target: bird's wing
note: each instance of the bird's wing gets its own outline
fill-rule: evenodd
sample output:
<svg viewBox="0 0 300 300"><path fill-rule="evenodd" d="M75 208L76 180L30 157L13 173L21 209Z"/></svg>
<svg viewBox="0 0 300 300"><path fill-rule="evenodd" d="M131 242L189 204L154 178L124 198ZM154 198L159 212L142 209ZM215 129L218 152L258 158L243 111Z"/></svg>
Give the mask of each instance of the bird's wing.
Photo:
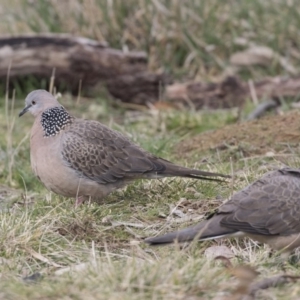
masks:
<svg viewBox="0 0 300 300"><path fill-rule="evenodd" d="M270 235L288 235L300 232L300 170L288 168L286 168L267 174L249 186L234 195L227 203L220 207L217 214L224 216L219 224L226 227L253 234Z"/></svg>
<svg viewBox="0 0 300 300"><path fill-rule="evenodd" d="M129 180L141 176L146 173L163 171L166 166L152 158L150 154L135 145L119 132L112 130L96 121L77 120L63 133L62 144L62 153L64 160L70 168L73 168L81 176L85 177L102 184L113 183L119 180Z"/></svg>

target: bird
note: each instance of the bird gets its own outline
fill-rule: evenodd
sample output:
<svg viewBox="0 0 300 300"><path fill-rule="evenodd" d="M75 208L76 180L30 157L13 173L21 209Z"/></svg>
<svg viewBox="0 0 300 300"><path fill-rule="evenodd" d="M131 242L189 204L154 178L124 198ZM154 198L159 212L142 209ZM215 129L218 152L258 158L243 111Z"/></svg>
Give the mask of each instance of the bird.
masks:
<svg viewBox="0 0 300 300"><path fill-rule="evenodd" d="M113 130L99 122L94 120L87 120L74 117L61 105L53 95L45 90L34 90L28 94L25 100L25 108L19 113L19 117L23 116L26 112L30 112L35 118L31 131L30 142L30 154L31 166L34 173L47 189L59 195L75 198L77 206L87 199L99 201L115 190L123 187L137 179L153 179L174 176L217 181L223 181L231 176L203 171L179 166L171 162L153 155L132 142L124 135L117 131Z"/></svg>
<svg viewBox="0 0 300 300"><path fill-rule="evenodd" d="M281 251L281 255L284 259L288 257L294 249L300 246L300 169L296 169L285 166L283 168L273 171L267 173L257 180L243 189L235 193L228 201L223 204L204 220L197 224L175 232L171 232L164 235L147 238L143 241L151 245L165 245L176 241L180 243L189 242L195 239L200 241L223 238L239 237L238 238L247 236L258 242L267 244L275 250Z"/></svg>

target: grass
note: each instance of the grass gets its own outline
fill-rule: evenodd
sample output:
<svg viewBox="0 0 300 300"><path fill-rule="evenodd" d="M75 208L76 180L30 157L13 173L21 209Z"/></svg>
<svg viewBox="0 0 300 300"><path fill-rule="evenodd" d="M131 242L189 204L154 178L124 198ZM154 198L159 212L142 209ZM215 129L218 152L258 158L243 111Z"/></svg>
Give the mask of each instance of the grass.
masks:
<svg viewBox="0 0 300 300"><path fill-rule="evenodd" d="M281 166L282 162L296 167L300 165L299 143L287 144L285 158L251 155L252 140L243 141L242 147L226 147L222 151L218 149L180 152L179 145L197 134L235 123L237 110L200 111L150 110L131 111L101 95L94 99L81 99L79 103L68 94L64 94L61 102L74 116L98 120L128 135L132 140L151 152L180 164L223 173L235 172L238 176L232 183L222 184L176 178L148 181L138 181L108 196L102 204L90 203L74 208L74 199L64 198L51 193L40 184L31 171L28 134L34 120L27 114L19 120L16 115L23 107L21 88L16 87L16 96L0 94L0 299L238 299L242 277L235 271L245 264L260 272L257 280L282 273L277 254L270 255L269 249L250 240L211 241L192 245L181 250L178 245L153 249L142 242L142 238L184 227L203 218L211 212L235 191L239 190L272 168ZM228 70L230 55L253 44L268 46L291 62L295 68L299 68L298 49L299 7L292 1L275 0L265 1L205 1L145 0L113 1L91 0L49 1L2 0L0 6L0 34L16 34L32 32L68 32L108 42L114 48L146 51L149 57L149 68L156 71L164 70L183 82L188 79L214 80L223 76ZM269 75L286 75L286 70L275 60L267 67L254 66L238 70L239 75L246 79L257 79ZM290 284L259 291L259 299L296 299L300 297L299 284ZM226 246L233 252L232 268L225 267L222 261L208 258L206 250L219 245ZM291 260L285 269L288 274L299 275L298 260ZM44 84L30 80L25 83L28 89L39 88ZM179 216L172 213L175 207ZM253 280L247 279L247 287ZM241 37L246 44L241 45ZM243 152L250 154L244 158Z"/></svg>
<svg viewBox="0 0 300 300"><path fill-rule="evenodd" d="M246 1L231 0L227 1L214 0L210 1L146 0L111 1L99 0L73 0L67 1L45 0L1 0L2 9L0 29L0 34L16 34L32 32L66 32L108 42L114 48L146 51L149 57L149 68L156 71L163 70L179 80L189 79L214 80L234 71L229 66L229 59L233 53L246 49L252 45L266 46L287 59L292 66L299 69L299 45L300 9L295 1L276 0L264 1L260 0ZM268 67L252 66L238 70L239 75L246 79L250 78L255 80L270 75L285 75L289 73L275 57Z"/></svg>
<svg viewBox="0 0 300 300"><path fill-rule="evenodd" d="M2 201L0 216L0 252L1 296L5 299L56 299L158 299L197 299L236 295L240 280L219 262L206 258L205 249L217 245L225 245L236 255L231 261L234 266L250 265L260 272L262 278L281 273L276 254L270 257L267 246L259 246L251 240L206 242L181 250L177 247L152 248L142 243L141 238L187 226L208 214L233 192L262 175L270 164L281 164L273 158L254 159L246 162L239 160L222 160L217 152L198 153L187 159L179 159L174 147L186 136L188 131L196 133L231 123L232 112L228 111L191 113L189 119L187 112L167 111L132 112L117 110L104 99L95 99L98 110L90 109L88 101L84 101L78 106L67 94L61 101L75 116L97 119L125 133L148 150L184 165L192 166L197 162L197 167L230 174L232 168L241 174L232 185L174 178L149 181L138 181L107 197L101 205L92 202L75 209L73 199L64 198L50 193L39 183L30 170L29 153L29 140L19 143L30 130L33 119L28 115L16 120L17 113L24 105L16 99L14 108L8 119L4 119L5 111L1 109L0 127L4 129L0 137L1 152L4 158L2 162L8 167L11 159L11 150L6 148L6 135L11 134L11 149L16 152L11 174L4 168L0 180L2 184L0 191ZM300 295L299 286L291 284L282 288L275 288L261 294L265 296L284 297L287 287L291 294ZM290 263L287 268L288 274L299 274L296 263ZM178 217L170 212L175 206L185 217ZM298 156L292 156L292 165L299 164ZM29 280L32 274L42 276L36 281ZM14 126L7 132L7 123L12 124L14 118ZM187 118L187 127L183 126Z"/></svg>

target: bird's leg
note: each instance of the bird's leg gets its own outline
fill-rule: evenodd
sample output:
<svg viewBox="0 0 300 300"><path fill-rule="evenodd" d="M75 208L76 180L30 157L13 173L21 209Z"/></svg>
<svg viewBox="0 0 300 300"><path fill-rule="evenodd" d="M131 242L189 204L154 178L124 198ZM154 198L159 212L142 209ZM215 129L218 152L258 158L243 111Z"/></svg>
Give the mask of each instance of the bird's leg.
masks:
<svg viewBox="0 0 300 300"><path fill-rule="evenodd" d="M76 199L75 203L75 207L77 207L81 205L83 202L84 204L85 198L82 196L77 196Z"/></svg>

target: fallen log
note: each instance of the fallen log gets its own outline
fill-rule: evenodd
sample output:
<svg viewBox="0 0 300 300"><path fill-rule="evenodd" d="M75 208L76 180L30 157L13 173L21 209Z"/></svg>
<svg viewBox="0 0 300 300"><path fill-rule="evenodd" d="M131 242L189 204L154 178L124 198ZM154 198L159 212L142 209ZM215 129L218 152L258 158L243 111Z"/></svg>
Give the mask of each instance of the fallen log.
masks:
<svg viewBox="0 0 300 300"><path fill-rule="evenodd" d="M268 99L275 99L283 97L299 97L300 93L300 76L291 78L287 78L279 77L269 78L256 82L250 84L232 76L233 77L227 77L224 81L217 83L191 82L187 83L170 85L166 87L165 98L175 106L185 105L194 107L196 109L202 109L206 108L213 109L221 108L242 107L246 100L254 97L261 100Z"/></svg>
<svg viewBox="0 0 300 300"><path fill-rule="evenodd" d="M104 43L98 42L94 40L73 36L66 34L42 34L38 35L30 35L11 37L4 37L0 38L0 81L5 82L8 74L9 75L11 86L29 76L38 79L38 83L42 80L49 82L54 71L55 77L54 85L59 88L64 88L72 91L72 93L77 94L79 89L91 93L97 86L101 85L105 86L111 95L125 102L129 102L139 104L145 104L145 102L154 102L158 100L161 86L166 82L166 76L163 74L158 74L152 73L147 70L147 55L143 52L125 52L110 48Z"/></svg>
<svg viewBox="0 0 300 300"><path fill-rule="evenodd" d="M150 72L147 68L147 55L143 52L126 52L108 47L106 43L66 34L40 34L36 35L28 35L0 38L0 83L5 84L9 72L10 87L21 86L25 78L35 78L35 88L39 88L44 81L44 88L48 88L51 76L55 72L54 84L59 90L66 89L77 95L79 90L84 94L92 95L99 86L104 86L112 96L128 103L139 104L155 103L160 97L167 100L169 106L178 108L191 107L197 110L207 108L212 109L238 107L242 107L247 98L264 99L287 97L298 97L300 90L300 77L288 78L278 77L265 79L261 81L252 83L244 82L234 76L228 77L222 82L212 83L194 82L175 84L166 86L171 80L164 74ZM161 93L165 87L165 93Z"/></svg>

